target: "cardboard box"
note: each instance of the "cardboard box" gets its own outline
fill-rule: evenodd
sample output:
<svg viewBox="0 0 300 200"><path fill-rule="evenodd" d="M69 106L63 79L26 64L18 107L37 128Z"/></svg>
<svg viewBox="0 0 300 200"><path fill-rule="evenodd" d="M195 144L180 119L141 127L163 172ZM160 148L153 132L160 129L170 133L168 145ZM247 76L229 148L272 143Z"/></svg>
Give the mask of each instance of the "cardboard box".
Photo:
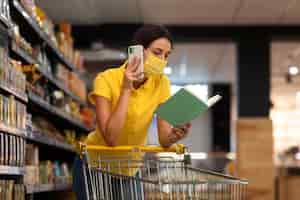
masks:
<svg viewBox="0 0 300 200"><path fill-rule="evenodd" d="M275 168L273 158L273 134L272 121L267 118L242 118L237 121L237 172L239 177L248 179L249 181L247 199L264 200L274 200L274 193L275 185L274 187L275 177Z"/></svg>

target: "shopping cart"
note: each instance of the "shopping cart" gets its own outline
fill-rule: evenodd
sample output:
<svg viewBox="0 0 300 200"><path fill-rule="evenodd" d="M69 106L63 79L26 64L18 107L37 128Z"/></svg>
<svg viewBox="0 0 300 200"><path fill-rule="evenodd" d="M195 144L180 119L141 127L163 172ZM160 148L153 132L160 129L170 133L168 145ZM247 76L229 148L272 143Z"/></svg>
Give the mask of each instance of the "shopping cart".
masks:
<svg viewBox="0 0 300 200"><path fill-rule="evenodd" d="M152 200L195 200L242 200L246 199L246 191L248 182L234 177L228 176L210 171L192 168L190 165L190 158L185 149L182 145L175 145L169 148L156 147L150 146L123 146L117 147L97 146L81 145L80 168L82 170L81 179L75 178L75 190L78 200ZM177 153L179 156L172 156L166 155L157 157L155 153L160 153L163 152L170 152ZM111 152L118 152L121 154L117 156ZM82 183L79 188L78 181ZM146 152L152 152L151 156Z"/></svg>

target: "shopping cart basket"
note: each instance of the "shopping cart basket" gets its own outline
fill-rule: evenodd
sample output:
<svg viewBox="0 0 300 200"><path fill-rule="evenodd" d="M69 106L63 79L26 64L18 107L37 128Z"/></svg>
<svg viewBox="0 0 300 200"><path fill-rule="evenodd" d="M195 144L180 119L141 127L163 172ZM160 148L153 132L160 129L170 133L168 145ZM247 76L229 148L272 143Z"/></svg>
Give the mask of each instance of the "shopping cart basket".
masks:
<svg viewBox="0 0 300 200"><path fill-rule="evenodd" d="M190 165L190 159L183 146L177 145L167 148L148 146L121 146L117 147L97 146L81 145L80 164L81 174L80 178L74 178L75 184L74 188L77 195L78 200L152 200L185 200L242 200L246 199L246 191L248 182L234 177L221 174L210 171L193 168ZM162 152L174 152L181 155L176 157L172 156L165 156L161 157L153 156L149 156L147 152L155 153ZM118 151L121 155L110 154ZM74 175L78 177L79 173Z"/></svg>

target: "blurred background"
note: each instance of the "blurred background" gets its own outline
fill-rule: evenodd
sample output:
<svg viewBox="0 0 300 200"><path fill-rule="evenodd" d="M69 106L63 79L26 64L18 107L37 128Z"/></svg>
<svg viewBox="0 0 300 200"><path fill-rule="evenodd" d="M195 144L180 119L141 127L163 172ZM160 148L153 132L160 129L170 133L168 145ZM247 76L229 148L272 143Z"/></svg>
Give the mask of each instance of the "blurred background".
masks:
<svg viewBox="0 0 300 200"><path fill-rule="evenodd" d="M97 74L107 69L120 66L127 58L127 48L135 31L144 24L163 24L170 30L174 39L174 48L164 72L171 79L172 93L185 86L189 87L205 100L218 93L223 96L223 100L203 115L193 121L190 134L183 142L192 154L192 166L208 169L249 179L249 199L272 199L289 200L298 199L299 192L296 187L300 182L300 75L300 1L294 0L279 1L237 0L192 0L188 1L178 0L109 0L51 0L1 0L1 55L4 60L3 66L9 63L16 69L22 69L21 84L12 87L18 89L16 100L27 108L27 114L22 114L25 121L24 127L16 127L31 133L22 140L27 143L25 161L25 183L34 183L27 187L27 197L36 199L49 198L72 199L70 175L77 142L84 139L89 131L95 127L95 117L93 107L87 103L86 95L92 88L93 80ZM155 117L149 131L149 144L158 144ZM4 99L10 100L10 90L3 86ZM21 184L16 171L10 175L17 180L15 184ZM8 78L2 77L6 85L11 85ZM4 160L0 167L7 170ZM52 177L45 172L53 170ZM6 133L3 133L3 140L5 145ZM8 70L8 74L19 74ZM6 174L2 173L6 180Z"/></svg>

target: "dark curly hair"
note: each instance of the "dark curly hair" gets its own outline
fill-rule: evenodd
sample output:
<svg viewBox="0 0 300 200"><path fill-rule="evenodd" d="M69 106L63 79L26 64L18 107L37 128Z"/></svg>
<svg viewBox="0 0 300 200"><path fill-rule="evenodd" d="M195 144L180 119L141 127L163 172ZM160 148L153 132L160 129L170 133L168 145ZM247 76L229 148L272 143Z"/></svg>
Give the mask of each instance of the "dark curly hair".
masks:
<svg viewBox="0 0 300 200"><path fill-rule="evenodd" d="M133 45L141 44L146 50L149 47L152 42L160 38L165 38L169 40L171 44L171 45L173 49L173 42L172 37L170 33L167 28L161 25L144 25L136 31L133 37L132 44Z"/></svg>

